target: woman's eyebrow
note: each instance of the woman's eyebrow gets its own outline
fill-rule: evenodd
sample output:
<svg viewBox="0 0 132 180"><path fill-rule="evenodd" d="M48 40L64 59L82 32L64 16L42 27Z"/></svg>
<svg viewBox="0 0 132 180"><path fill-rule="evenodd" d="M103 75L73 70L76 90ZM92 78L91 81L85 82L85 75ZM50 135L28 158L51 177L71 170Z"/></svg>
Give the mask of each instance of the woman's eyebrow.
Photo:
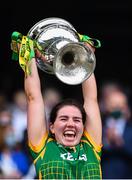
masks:
<svg viewBox="0 0 132 180"><path fill-rule="evenodd" d="M82 119L82 117L75 116L72 118L77 119Z"/></svg>
<svg viewBox="0 0 132 180"><path fill-rule="evenodd" d="M57 117L61 118L68 118L70 116L66 115L61 115Z"/></svg>
<svg viewBox="0 0 132 180"><path fill-rule="evenodd" d="M70 116L66 115L60 115L59 118L68 118ZM82 119L82 117L77 116L73 116L74 119Z"/></svg>

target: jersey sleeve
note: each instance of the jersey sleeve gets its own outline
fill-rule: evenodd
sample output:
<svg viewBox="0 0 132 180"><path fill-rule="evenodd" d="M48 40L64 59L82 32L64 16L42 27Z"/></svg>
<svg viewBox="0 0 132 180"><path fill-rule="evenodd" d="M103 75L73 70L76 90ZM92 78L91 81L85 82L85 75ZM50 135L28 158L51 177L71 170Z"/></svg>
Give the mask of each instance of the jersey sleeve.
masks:
<svg viewBox="0 0 132 180"><path fill-rule="evenodd" d="M41 153L41 151L42 153L44 149L48 138L48 132L46 132L46 133L42 138L39 144L35 146L29 141L28 143L29 151L34 161Z"/></svg>
<svg viewBox="0 0 132 180"><path fill-rule="evenodd" d="M88 132L85 130L84 132L84 136L88 141L92 147L98 159L100 160L102 149L102 145L97 145Z"/></svg>

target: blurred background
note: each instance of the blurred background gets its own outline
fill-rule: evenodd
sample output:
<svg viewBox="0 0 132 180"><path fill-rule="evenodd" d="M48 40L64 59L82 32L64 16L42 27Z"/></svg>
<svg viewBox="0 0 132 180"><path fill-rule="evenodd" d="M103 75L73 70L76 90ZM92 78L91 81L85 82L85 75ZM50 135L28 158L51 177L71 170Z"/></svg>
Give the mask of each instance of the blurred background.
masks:
<svg viewBox="0 0 132 180"><path fill-rule="evenodd" d="M0 35L0 105L1 107L6 103L9 107L3 110L10 110L12 116L16 102L16 97L18 92L20 93L23 88L23 72L17 63L11 59L12 53L10 46L12 32L17 31L25 35L34 24L43 19L49 17L60 17L70 22L80 34L84 34L98 39L102 42L102 47L96 50L95 54L97 59L95 71L101 104L100 104L102 108L102 101L103 85L108 82L116 83L123 87L129 98L128 97L130 112L127 114L131 114L132 101L132 97L131 93L132 89L131 58L131 54L132 48L131 44L132 38L132 9L130 0L120 1L119 0L113 1L91 1L71 0L42 1L38 0L37 2L29 1L18 1L15 0L11 1L4 1L2 6L0 6L0 14L1 20ZM46 74L40 70L40 75L42 82L42 87L53 87L59 91L59 97L49 103L53 104L61 98L67 96L75 97L81 99L81 95L78 95L81 90L80 85L74 86L66 85L62 83L54 76ZM22 110L22 116L24 116L25 106L23 101L22 104L20 102L20 108L17 113ZM22 128L23 126L22 133L26 128L26 123L24 119ZM22 143L23 137L15 141L20 143ZM29 169L27 168L20 177L26 174ZM14 120L14 124L18 121ZM129 157L132 157L131 153Z"/></svg>

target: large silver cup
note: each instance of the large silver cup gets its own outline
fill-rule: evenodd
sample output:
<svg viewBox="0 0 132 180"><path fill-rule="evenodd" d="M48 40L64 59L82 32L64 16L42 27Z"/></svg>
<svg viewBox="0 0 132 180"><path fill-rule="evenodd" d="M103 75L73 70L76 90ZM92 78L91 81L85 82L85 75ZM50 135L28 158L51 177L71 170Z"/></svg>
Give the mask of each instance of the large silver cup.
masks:
<svg viewBox="0 0 132 180"><path fill-rule="evenodd" d="M75 85L80 84L88 78L90 77L94 70L95 69L96 61L95 55L93 51L84 44L86 43L80 42L79 36L77 32L73 26L67 21L63 19L54 17L51 18L47 18L42 20L37 23L29 30L28 35L29 37L37 42L38 48L42 47L41 48L42 53L43 53L47 60L45 61L44 61L40 58L36 58L36 62L38 67L43 71L49 74L55 74L58 79L64 83L71 85Z"/></svg>

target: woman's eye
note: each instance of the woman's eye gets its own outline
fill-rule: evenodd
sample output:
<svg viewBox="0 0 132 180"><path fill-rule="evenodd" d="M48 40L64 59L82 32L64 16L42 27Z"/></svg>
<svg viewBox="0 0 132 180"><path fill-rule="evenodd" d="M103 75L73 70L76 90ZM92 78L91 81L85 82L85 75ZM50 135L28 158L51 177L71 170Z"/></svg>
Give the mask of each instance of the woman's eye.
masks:
<svg viewBox="0 0 132 180"><path fill-rule="evenodd" d="M66 121L68 119L63 119L65 118L61 119L61 121Z"/></svg>
<svg viewBox="0 0 132 180"><path fill-rule="evenodd" d="M80 119L76 119L73 121L77 122L80 122Z"/></svg>

